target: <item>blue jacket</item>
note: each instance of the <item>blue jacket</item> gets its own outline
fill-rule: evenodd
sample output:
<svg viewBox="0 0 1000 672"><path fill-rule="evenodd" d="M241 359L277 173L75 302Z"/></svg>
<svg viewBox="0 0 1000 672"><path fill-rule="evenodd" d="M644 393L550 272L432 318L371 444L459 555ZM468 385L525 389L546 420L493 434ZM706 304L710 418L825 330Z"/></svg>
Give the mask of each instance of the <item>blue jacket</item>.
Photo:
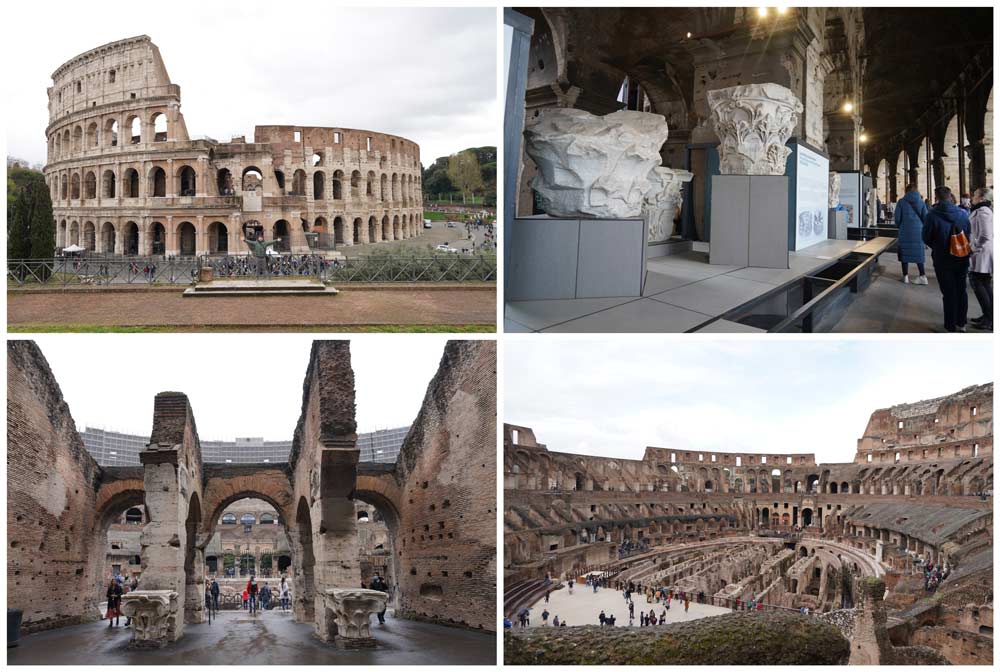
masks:
<svg viewBox="0 0 1000 672"><path fill-rule="evenodd" d="M931 249L935 267L953 267L968 266L970 257L955 257L950 254L950 238L953 226L957 229L965 233L966 237L971 237L971 229L968 215L965 211L950 203L938 203L928 211L924 221L922 239Z"/></svg>
<svg viewBox="0 0 1000 672"><path fill-rule="evenodd" d="M918 191L912 191L906 193L902 199L897 203L894 213L894 221L899 230L897 249L899 262L910 263L925 263L925 247L922 238L923 223L928 210Z"/></svg>

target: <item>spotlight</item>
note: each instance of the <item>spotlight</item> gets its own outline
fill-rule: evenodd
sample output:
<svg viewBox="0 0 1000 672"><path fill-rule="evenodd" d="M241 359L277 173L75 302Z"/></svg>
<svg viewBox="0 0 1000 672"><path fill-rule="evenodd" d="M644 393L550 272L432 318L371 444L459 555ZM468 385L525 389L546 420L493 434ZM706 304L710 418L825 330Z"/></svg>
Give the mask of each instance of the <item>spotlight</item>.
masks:
<svg viewBox="0 0 1000 672"><path fill-rule="evenodd" d="M854 107L852 102L848 101L844 103L843 107L843 111L849 113L853 111Z"/></svg>
<svg viewBox="0 0 1000 672"><path fill-rule="evenodd" d="M867 136L865 133L861 133L859 137L859 143L863 143L867 142Z"/></svg>
<svg viewBox="0 0 1000 672"><path fill-rule="evenodd" d="M776 10L779 15L783 15L787 13L787 8L785 7L777 7Z"/></svg>
<svg viewBox="0 0 1000 672"><path fill-rule="evenodd" d="M768 14L768 8L766 7L759 7L758 6L757 11L759 17L766 17Z"/></svg>
<svg viewBox="0 0 1000 672"><path fill-rule="evenodd" d="M691 32L687 32L686 35L687 38L691 38L692 37L692 33Z"/></svg>

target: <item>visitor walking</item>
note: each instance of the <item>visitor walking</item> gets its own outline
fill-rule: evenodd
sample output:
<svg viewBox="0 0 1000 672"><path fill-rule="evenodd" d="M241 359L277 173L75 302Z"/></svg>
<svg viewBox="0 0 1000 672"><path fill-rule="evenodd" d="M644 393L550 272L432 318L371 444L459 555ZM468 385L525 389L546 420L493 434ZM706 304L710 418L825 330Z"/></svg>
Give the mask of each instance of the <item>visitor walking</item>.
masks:
<svg viewBox="0 0 1000 672"><path fill-rule="evenodd" d="M289 607L289 589L286 581L286 577L282 577L279 587L279 599L282 610L287 610Z"/></svg>
<svg viewBox="0 0 1000 672"><path fill-rule="evenodd" d="M602 610L599 615L599 621L601 626L603 626L606 624L607 620L604 610Z"/></svg>
<svg viewBox="0 0 1000 672"><path fill-rule="evenodd" d="M376 572L370 585L370 589L386 593L388 596L389 590L389 586L379 574ZM385 623L385 616L388 600L386 600L381 611L377 614L380 625Z"/></svg>
<svg viewBox="0 0 1000 672"><path fill-rule="evenodd" d="M978 302L982 310L982 315L971 320L975 329L993 331L992 277L993 257L993 233L992 188L979 188L973 193L970 221L971 234L970 239L971 254L970 259L970 282Z"/></svg>
<svg viewBox="0 0 1000 672"><path fill-rule="evenodd" d="M121 584L113 576L106 591L107 603L106 617L109 621L109 628L118 626L120 615L121 598L123 593Z"/></svg>
<svg viewBox="0 0 1000 672"><path fill-rule="evenodd" d="M258 585L256 581L255 574L251 573L250 578L247 584L246 589L249 600L249 608L251 614L256 614L258 610L258 591L259 593Z"/></svg>
<svg viewBox="0 0 1000 672"><path fill-rule="evenodd" d="M215 613L218 613L219 609L219 602L220 588L216 578L214 576L211 585L210 590L212 598L212 608Z"/></svg>
<svg viewBox="0 0 1000 672"><path fill-rule="evenodd" d="M245 588L242 594L243 608L245 611L248 607L248 605L249 595L248 590Z"/></svg>
<svg viewBox="0 0 1000 672"><path fill-rule="evenodd" d="M260 593L261 603L262 609L266 611L270 609L271 596L271 592L269 586L265 583L261 589Z"/></svg>
<svg viewBox="0 0 1000 672"><path fill-rule="evenodd" d="M684 602L684 609L685 613L688 613L690 604L690 599L686 596L685 595Z"/></svg>
<svg viewBox="0 0 1000 672"><path fill-rule="evenodd" d="M935 188L936 203L925 216L922 239L931 248L934 267L942 296L945 329L950 332L966 332L968 301L966 283L969 267L968 246L952 245L963 238L967 241L971 234L969 219L965 212L957 207L951 190L946 185Z"/></svg>
<svg viewBox="0 0 1000 672"><path fill-rule="evenodd" d="M543 623L543 627L548 625L548 618L550 614L550 612L546 609L544 609L541 615Z"/></svg>
<svg viewBox="0 0 1000 672"><path fill-rule="evenodd" d="M910 284L908 266L911 262L916 264L919 274L912 284L927 285L928 281L925 272L925 246L922 237L923 224L927 209L915 184L907 184L905 195L894 212L894 222L898 229L897 255L902 267L903 283Z"/></svg>

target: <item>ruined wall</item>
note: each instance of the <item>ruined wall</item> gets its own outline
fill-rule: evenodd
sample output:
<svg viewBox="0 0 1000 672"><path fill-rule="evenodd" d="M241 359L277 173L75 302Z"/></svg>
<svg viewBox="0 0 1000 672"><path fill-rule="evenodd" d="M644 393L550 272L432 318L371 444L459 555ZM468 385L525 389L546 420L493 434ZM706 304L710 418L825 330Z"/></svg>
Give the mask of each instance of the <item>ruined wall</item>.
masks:
<svg viewBox="0 0 1000 672"><path fill-rule="evenodd" d="M400 528L396 548L399 558L400 613L405 616L493 631L496 627L496 349L495 341L452 341L447 344L437 373L428 387L421 409L402 447L397 464L397 478L402 491Z"/></svg>
<svg viewBox="0 0 1000 672"><path fill-rule="evenodd" d="M85 449L76 429L68 407L41 351L33 341L9 341L7 359L8 398L7 403L7 585L8 607L23 610L25 632L63 626L96 619L98 610L87 565L95 540L90 533L94 524L97 486L102 471Z"/></svg>

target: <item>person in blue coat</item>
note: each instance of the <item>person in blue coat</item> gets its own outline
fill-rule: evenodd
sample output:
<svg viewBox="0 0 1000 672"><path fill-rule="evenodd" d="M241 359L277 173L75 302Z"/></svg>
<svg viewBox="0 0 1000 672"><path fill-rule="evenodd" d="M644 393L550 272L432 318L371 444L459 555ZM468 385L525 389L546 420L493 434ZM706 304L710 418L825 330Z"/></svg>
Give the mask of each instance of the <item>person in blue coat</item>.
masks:
<svg viewBox="0 0 1000 672"><path fill-rule="evenodd" d="M947 186L940 186L935 189L936 202L925 217L922 236L923 240L931 249L933 262L943 301L945 329L950 332L966 332L968 301L966 285L970 262L968 256L960 257L953 256L950 251L950 239L953 231L964 233L967 238L971 237L971 228L967 213L956 205L955 197Z"/></svg>
<svg viewBox="0 0 1000 672"><path fill-rule="evenodd" d="M923 222L928 210L915 184L907 184L903 198L897 203L894 213L894 222L898 229L897 255L902 267L903 282L909 285L908 263L916 263L919 275L912 284L927 285L928 281L925 272L925 246L922 238Z"/></svg>

